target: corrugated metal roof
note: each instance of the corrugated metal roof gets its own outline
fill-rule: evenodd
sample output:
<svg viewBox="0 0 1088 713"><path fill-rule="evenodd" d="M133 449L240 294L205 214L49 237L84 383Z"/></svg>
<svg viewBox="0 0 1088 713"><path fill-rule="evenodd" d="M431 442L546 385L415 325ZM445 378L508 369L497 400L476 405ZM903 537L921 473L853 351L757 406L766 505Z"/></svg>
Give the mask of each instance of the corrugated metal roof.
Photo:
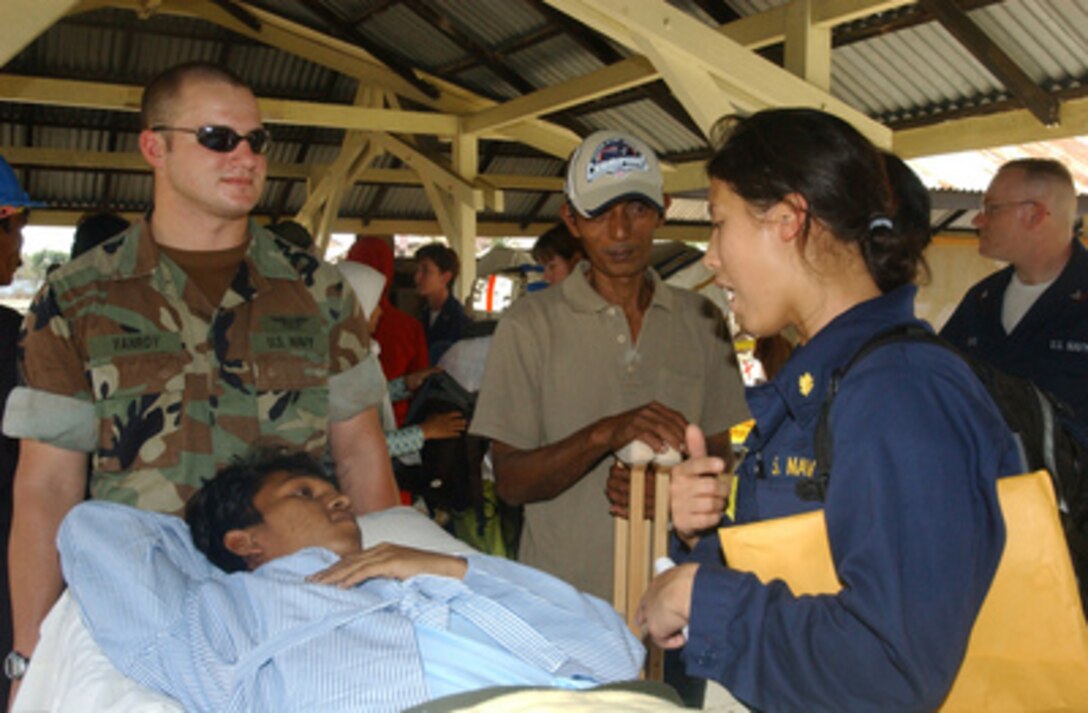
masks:
<svg viewBox="0 0 1088 713"><path fill-rule="evenodd" d="M387 191L383 203L383 214L391 218L414 219L433 219L433 212L422 188L399 186L390 186Z"/></svg>
<svg viewBox="0 0 1088 713"><path fill-rule="evenodd" d="M538 219L532 213L536 208L539 198L537 194L510 191L506 193L504 199L504 210L500 213L492 211L485 211L483 215L499 216L508 220L517 220L523 216L533 219ZM546 215L545 218L556 217L553 215Z"/></svg>
<svg viewBox="0 0 1088 713"><path fill-rule="evenodd" d="M551 194L541 207L538 215L533 218L536 220L559 221L560 209L565 199L562 194L557 193Z"/></svg>
<svg viewBox="0 0 1088 713"><path fill-rule="evenodd" d="M485 96L504 99L514 98L520 95L517 89L501 78L489 67L478 65L457 73L456 77L459 84Z"/></svg>
<svg viewBox="0 0 1088 713"><path fill-rule="evenodd" d="M1088 50L1088 3L1084 0L1063 0L1059 2L1028 2L1024 0L1012 0L1004 4L981 8L969 16L1006 51L1009 56L1035 80L1049 90L1068 86L1070 81L1084 81L1084 58Z"/></svg>
<svg viewBox="0 0 1088 713"><path fill-rule="evenodd" d="M373 42L403 56L411 56L418 66L428 69L432 69L457 61L465 56L465 51L433 26L422 19L406 5L396 4L370 18L366 23L358 28L360 32Z"/></svg>
<svg viewBox="0 0 1088 713"><path fill-rule="evenodd" d="M704 149L706 145L705 139L694 134L650 100L639 100L625 105L621 108L612 108L586 114L581 117L585 123L596 129L615 129L629 132L644 140L659 154L681 153Z"/></svg>
<svg viewBox="0 0 1088 713"><path fill-rule="evenodd" d="M968 105L981 97L1004 98L1005 91L982 65L965 51L944 28L933 23L841 47L833 53L832 93L870 115L886 120L912 118L919 112L935 106L956 107Z"/></svg>
<svg viewBox="0 0 1088 713"><path fill-rule="evenodd" d="M442 14L454 20L459 28L467 33L484 46L493 47L500 46L516 38L527 35L541 28L545 23L544 18L532 4L523 0L473 0L469 3L462 0L433 0L432 5Z"/></svg>
<svg viewBox="0 0 1088 713"><path fill-rule="evenodd" d="M490 163L488 167L488 173L533 176L559 176L564 163L556 159L546 158L532 158L497 155Z"/></svg>
<svg viewBox="0 0 1088 713"><path fill-rule="evenodd" d="M546 87L561 83L590 73L599 69L605 65L596 57L581 50L574 40L564 34L530 46L509 56L509 64L516 72L530 81L535 87Z"/></svg>
<svg viewBox="0 0 1088 713"><path fill-rule="evenodd" d="M701 200L673 197L667 211L666 216L669 221L692 222L705 222L708 218L708 210L706 200Z"/></svg>
<svg viewBox="0 0 1088 713"><path fill-rule="evenodd" d="M348 216L362 216L368 210L372 209L375 198L383 189L380 185L356 184L344 195L341 207L341 215ZM292 194L292 199L297 201L300 208L306 197L305 192L300 184Z"/></svg>
<svg viewBox="0 0 1088 713"><path fill-rule="evenodd" d="M914 119L932 112L980 106L1009 97L1007 89L940 24L931 22L836 48L833 53L832 90L836 96L883 121ZM1088 53L1088 0L1069 0L1065 2L1039 2L1035 0L1010 0L971 11L970 17L1034 80L1050 91L1082 85L1087 79L1084 60Z"/></svg>
<svg viewBox="0 0 1088 713"><path fill-rule="evenodd" d="M790 0L726 0L726 4L743 16L755 14L785 4Z"/></svg>

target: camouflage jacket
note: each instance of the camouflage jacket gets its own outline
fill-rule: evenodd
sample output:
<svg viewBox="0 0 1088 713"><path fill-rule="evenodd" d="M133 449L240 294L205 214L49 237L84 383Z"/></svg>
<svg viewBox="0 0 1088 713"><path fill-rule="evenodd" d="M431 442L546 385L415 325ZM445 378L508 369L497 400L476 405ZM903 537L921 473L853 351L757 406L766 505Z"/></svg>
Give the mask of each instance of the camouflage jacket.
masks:
<svg viewBox="0 0 1088 713"><path fill-rule="evenodd" d="M16 389L4 422L6 433L92 454L91 492L96 497L164 512L178 512L193 492L222 465L256 441L297 446L320 458L325 452L329 421L348 418L381 401L385 387L376 358L368 353L367 323L351 289L344 288L339 271L251 222L248 251L219 305L214 307L169 257L158 249L142 220L123 234L50 274L34 301L22 329L20 363L23 385Z"/></svg>

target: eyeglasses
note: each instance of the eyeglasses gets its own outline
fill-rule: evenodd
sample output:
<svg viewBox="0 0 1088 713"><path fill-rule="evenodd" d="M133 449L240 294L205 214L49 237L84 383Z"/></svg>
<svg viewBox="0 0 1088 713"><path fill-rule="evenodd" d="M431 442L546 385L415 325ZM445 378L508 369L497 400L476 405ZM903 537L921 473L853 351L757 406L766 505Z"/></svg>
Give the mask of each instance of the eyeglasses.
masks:
<svg viewBox="0 0 1088 713"><path fill-rule="evenodd" d="M240 134L230 127L210 125L193 128L176 127L160 125L150 127L153 132L165 132L169 131L193 134L200 145L212 151L219 153L230 153L244 140L248 143L252 152L258 155L264 155L269 149L272 141L270 133L267 129L263 128L254 129L244 135Z"/></svg>
<svg viewBox="0 0 1088 713"><path fill-rule="evenodd" d="M1033 200L1020 200L1018 201L1013 201L997 203L989 203L983 202L980 207L980 212L984 214L986 218L991 219L1002 209L1008 207L1038 203Z"/></svg>

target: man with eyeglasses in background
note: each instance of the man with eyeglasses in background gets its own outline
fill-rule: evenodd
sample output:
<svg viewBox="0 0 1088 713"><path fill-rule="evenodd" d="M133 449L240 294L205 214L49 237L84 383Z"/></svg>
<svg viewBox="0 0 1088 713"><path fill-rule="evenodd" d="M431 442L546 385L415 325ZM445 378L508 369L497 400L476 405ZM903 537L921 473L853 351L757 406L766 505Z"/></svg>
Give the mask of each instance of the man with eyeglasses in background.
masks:
<svg viewBox="0 0 1088 713"><path fill-rule="evenodd" d="M8 678L19 679L37 642L39 626L63 587L54 539L62 517L85 496L87 452L92 454L91 496L160 512L179 513L207 475L256 442L299 448L320 459L330 452L341 484L360 514L397 505L397 492L376 408L385 390L379 364L368 348L367 320L336 269L270 233L248 218L263 192L270 139L251 88L228 71L206 63L187 63L165 71L148 84L142 100L139 148L154 172L153 209L130 229L51 274L34 300L23 329L22 385L13 391L5 416L4 433L22 440L16 479L10 567L14 615L14 649L4 663Z"/></svg>
<svg viewBox="0 0 1088 713"><path fill-rule="evenodd" d="M1062 163L1049 159L1025 158L1003 164L991 182L973 222L978 231L980 255L1010 263L970 288L940 334L965 352L1005 372L1026 378L1073 409L1073 421L1067 423L1078 430L1084 443L1088 437L1088 375L1088 252L1076 236L1077 200L1072 175Z"/></svg>

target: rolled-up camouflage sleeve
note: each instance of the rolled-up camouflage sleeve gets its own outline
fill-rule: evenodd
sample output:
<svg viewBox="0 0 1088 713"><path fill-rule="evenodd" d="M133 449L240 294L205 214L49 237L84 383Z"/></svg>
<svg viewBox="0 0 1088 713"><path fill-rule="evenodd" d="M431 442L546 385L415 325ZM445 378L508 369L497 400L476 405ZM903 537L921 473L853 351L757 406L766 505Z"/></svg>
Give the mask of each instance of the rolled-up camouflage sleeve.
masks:
<svg viewBox="0 0 1088 713"><path fill-rule="evenodd" d="M386 382L377 357L371 354L347 371L332 375L329 382L329 417L331 421L338 422L348 419L366 409L380 404L386 393Z"/></svg>
<svg viewBox="0 0 1088 713"><path fill-rule="evenodd" d="M333 323L330 334L331 354L329 387L330 397L329 418L333 421L345 420L371 407L379 405L386 393L386 381L377 357L371 352L368 322L352 290L347 288L341 283L340 307L332 312Z"/></svg>
<svg viewBox="0 0 1088 713"><path fill-rule="evenodd" d="M18 352L20 384L11 394L5 413L3 431L10 437L36 440L70 450L91 452L96 446L97 426L90 384L87 377L84 355L79 352L68 321L61 312L52 285L47 281L35 296L23 324Z"/></svg>

